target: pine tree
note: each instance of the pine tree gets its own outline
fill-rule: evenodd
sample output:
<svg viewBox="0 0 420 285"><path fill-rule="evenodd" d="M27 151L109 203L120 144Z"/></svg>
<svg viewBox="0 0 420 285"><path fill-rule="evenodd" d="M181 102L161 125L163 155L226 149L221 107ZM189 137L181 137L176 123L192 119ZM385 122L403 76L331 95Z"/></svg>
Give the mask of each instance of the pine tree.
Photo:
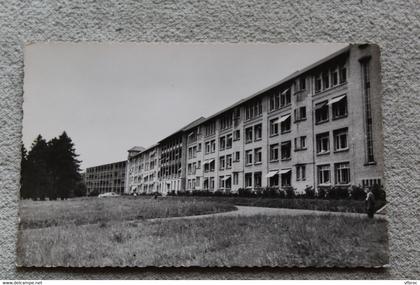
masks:
<svg viewBox="0 0 420 285"><path fill-rule="evenodd" d="M24 176L27 182L24 181L25 187L25 191L28 190L28 198L45 200L48 195L50 187L50 183L48 165L47 159L48 151L48 146L46 142L39 134L33 143L29 152L27 156L25 171L26 174Z"/></svg>
<svg viewBox="0 0 420 285"><path fill-rule="evenodd" d="M21 149L21 165L20 188L20 195L22 199L27 199L30 197L28 192L27 185L28 185L27 180L27 152L25 147L23 143L22 142Z"/></svg>
<svg viewBox="0 0 420 285"><path fill-rule="evenodd" d="M74 145L71 139L64 131L58 138L54 138L48 143L49 149L49 165L52 184L52 193L53 197L58 197L62 199L66 199L74 196L77 188L81 180L80 172L80 161L76 159L78 156L75 151Z"/></svg>

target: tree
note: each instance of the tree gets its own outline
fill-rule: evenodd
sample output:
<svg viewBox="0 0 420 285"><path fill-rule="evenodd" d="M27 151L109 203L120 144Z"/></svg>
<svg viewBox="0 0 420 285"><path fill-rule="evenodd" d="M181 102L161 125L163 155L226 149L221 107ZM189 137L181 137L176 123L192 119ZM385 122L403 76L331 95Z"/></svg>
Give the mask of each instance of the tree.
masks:
<svg viewBox="0 0 420 285"><path fill-rule="evenodd" d="M48 152L48 146L46 142L39 134L33 143L25 161L26 165L23 169L24 173L22 176L24 177L25 181L23 181L24 187L24 192L27 193L28 198L45 200L48 194L50 187L49 173L48 166L47 158Z"/></svg>
<svg viewBox="0 0 420 285"><path fill-rule="evenodd" d="M62 199L66 199L74 196L75 192L78 188L81 181L80 170L80 161L76 159L78 156L75 151L74 145L71 139L64 131L58 138L54 138L48 142L49 151L48 156L48 163L50 171L51 184L52 186L50 195L53 199L58 197Z"/></svg>
<svg viewBox="0 0 420 285"><path fill-rule="evenodd" d="M74 144L65 131L57 138L52 139L47 143L40 134L34 141L28 154L26 156L26 150L22 145L21 180L21 197L24 199L28 198L45 200L47 197L51 200L55 200L58 198L65 199L83 194L85 190L82 184L80 173L80 161L76 159L78 156L75 152Z"/></svg>
<svg viewBox="0 0 420 285"><path fill-rule="evenodd" d="M21 149L21 163L20 190L20 195L22 199L26 199L30 198L30 194L27 186L29 185L27 179L28 181L27 164L27 152L25 147L23 143L22 142Z"/></svg>

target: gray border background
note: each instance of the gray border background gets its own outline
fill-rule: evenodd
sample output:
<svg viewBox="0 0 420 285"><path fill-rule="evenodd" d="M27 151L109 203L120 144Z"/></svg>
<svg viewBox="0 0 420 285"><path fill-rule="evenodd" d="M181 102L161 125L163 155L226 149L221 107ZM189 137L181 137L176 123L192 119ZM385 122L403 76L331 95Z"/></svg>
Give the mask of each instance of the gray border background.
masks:
<svg viewBox="0 0 420 285"><path fill-rule="evenodd" d="M120 278L125 279L186 278L253 279L257 278L274 279L343 278L362 279L379 278L420 279L420 214L419 210L420 182L420 134L419 57L420 5L417 0L383 1L360 0L342 1L286 1L250 0L166 1L162 0L128 1L121 0L111 1L91 0L81 1L47 0L19 1L1 0L0 5L0 227L0 279L83 279L87 278L104 279ZM39 41L75 41L218 42L366 42L379 44L382 53L383 110L384 122L385 176L389 202L390 264L388 269L279 269L273 268L229 269L186 268L162 269L157 268L77 269L54 268L46 269L15 269L15 250L19 178L23 91L23 43Z"/></svg>

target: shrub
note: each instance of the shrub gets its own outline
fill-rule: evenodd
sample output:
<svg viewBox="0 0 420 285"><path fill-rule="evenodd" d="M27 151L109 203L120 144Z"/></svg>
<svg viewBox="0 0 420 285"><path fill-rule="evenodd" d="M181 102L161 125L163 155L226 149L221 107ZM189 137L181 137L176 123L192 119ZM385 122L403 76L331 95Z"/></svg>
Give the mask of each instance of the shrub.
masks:
<svg viewBox="0 0 420 285"><path fill-rule="evenodd" d="M285 193L286 198L295 198L296 195L295 190L292 186L287 186L282 188Z"/></svg>
<svg viewBox="0 0 420 285"><path fill-rule="evenodd" d="M192 193L193 196L212 196L213 194L213 193L207 190L193 190Z"/></svg>
<svg viewBox="0 0 420 285"><path fill-rule="evenodd" d="M351 199L356 200L364 200L366 197L366 193L364 189L362 187L353 185L350 188L350 195Z"/></svg>
<svg viewBox="0 0 420 285"><path fill-rule="evenodd" d="M238 191L238 195L241 197L252 197L253 195L252 190L248 188L240 188Z"/></svg>
<svg viewBox="0 0 420 285"><path fill-rule="evenodd" d="M168 191L167 195L170 196L176 196L176 194L175 190L170 190L172 191Z"/></svg>
<svg viewBox="0 0 420 285"><path fill-rule="evenodd" d="M337 186L330 188L328 192L327 193L327 198L330 199L348 199L349 197L349 192L347 188L348 187L342 187Z"/></svg>
<svg viewBox="0 0 420 285"><path fill-rule="evenodd" d="M321 199L325 199L327 197L327 193L328 193L331 187L329 186L318 186L316 195L317 197L317 198Z"/></svg>
<svg viewBox="0 0 420 285"><path fill-rule="evenodd" d="M304 197L307 198L314 198L315 196L315 191L313 187L311 186L307 186L304 191Z"/></svg>
<svg viewBox="0 0 420 285"><path fill-rule="evenodd" d="M383 186L378 184L373 184L370 188L370 189L374 195L376 200L380 200L385 201L386 199L386 193L383 189Z"/></svg>
<svg viewBox="0 0 420 285"><path fill-rule="evenodd" d="M99 195L99 191L95 189L95 190L92 191L88 193L88 196L91 197L95 197Z"/></svg>
<svg viewBox="0 0 420 285"><path fill-rule="evenodd" d="M213 193L213 196L222 197L220 196L225 196L224 192L222 191L224 190L219 189L217 190Z"/></svg>
<svg viewBox="0 0 420 285"><path fill-rule="evenodd" d="M262 196L265 197L278 197L280 195L280 191L279 188L275 187L267 187L263 189L263 191Z"/></svg>

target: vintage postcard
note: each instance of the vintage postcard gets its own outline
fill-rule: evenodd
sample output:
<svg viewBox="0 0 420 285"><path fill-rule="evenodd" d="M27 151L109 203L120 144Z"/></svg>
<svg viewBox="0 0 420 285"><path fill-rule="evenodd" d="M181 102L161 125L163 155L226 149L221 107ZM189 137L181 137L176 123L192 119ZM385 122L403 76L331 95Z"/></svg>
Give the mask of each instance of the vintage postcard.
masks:
<svg viewBox="0 0 420 285"><path fill-rule="evenodd" d="M366 44L235 44L44 43L25 46L24 111L17 266L114 267L245 266L301 267L382 267L388 265L388 245L386 207L386 192L383 177L383 139L381 105L380 52L378 46Z"/></svg>

